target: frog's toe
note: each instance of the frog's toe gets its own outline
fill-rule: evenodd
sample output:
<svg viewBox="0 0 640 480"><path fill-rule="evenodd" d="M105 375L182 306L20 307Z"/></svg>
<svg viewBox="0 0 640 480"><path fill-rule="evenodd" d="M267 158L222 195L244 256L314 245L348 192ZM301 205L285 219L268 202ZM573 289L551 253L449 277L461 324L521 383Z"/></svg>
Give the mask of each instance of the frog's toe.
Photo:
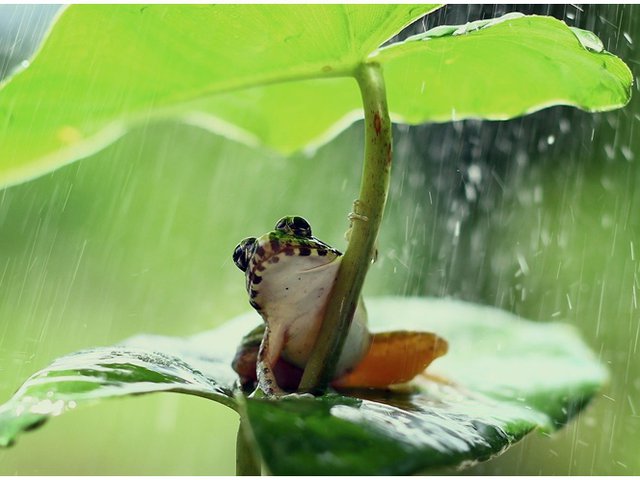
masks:
<svg viewBox="0 0 640 480"><path fill-rule="evenodd" d="M309 393L291 393L284 395L280 398L285 399L314 399L315 397L313 394Z"/></svg>
<svg viewBox="0 0 640 480"><path fill-rule="evenodd" d="M260 388L256 388L252 393L248 395L248 398L257 399L261 399L266 397L267 396Z"/></svg>

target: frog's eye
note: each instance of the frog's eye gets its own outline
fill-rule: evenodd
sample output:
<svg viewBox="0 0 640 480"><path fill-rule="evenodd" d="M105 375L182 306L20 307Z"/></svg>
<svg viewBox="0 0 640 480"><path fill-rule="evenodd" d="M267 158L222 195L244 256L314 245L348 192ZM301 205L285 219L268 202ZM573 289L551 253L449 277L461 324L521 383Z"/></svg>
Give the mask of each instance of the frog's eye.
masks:
<svg viewBox="0 0 640 480"><path fill-rule="evenodd" d="M302 217L295 216L290 218L290 223L289 225L292 230L296 236L305 237L311 237L312 235L311 227L307 220Z"/></svg>
<svg viewBox="0 0 640 480"><path fill-rule="evenodd" d="M288 228L288 223L291 217L283 217L276 223L275 228L277 230L281 231L285 233L289 233Z"/></svg>
<svg viewBox="0 0 640 480"><path fill-rule="evenodd" d="M255 245L256 239L255 237L249 237L242 240L236 247L233 254L233 258L234 262L239 269L243 271L243 272L247 270L249 262L253 253Z"/></svg>
<svg viewBox="0 0 640 480"><path fill-rule="evenodd" d="M275 227L278 230L286 234L301 237L310 238L312 235L311 227L307 220L299 216L288 216L279 220Z"/></svg>

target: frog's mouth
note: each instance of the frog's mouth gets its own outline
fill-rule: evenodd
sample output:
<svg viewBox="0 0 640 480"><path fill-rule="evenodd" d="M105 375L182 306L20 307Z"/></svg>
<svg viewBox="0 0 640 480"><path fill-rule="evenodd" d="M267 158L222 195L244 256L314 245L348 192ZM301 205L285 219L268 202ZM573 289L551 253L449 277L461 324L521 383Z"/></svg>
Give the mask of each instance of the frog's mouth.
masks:
<svg viewBox="0 0 640 480"><path fill-rule="evenodd" d="M302 256L296 253L293 254L293 255L281 252L268 252L255 262L253 268L249 269L253 272L260 272L265 270L268 265L273 265L279 263L281 260L289 258L301 258L326 259L323 263L317 264L309 268L301 269L298 271L305 272L312 272L327 267L340 258L341 255L331 257L319 255L317 249L310 249L313 255L306 256Z"/></svg>
<svg viewBox="0 0 640 480"><path fill-rule="evenodd" d="M307 269L301 270L301 271L306 273L310 272L314 272L328 267L340 257L334 257L334 258L324 263Z"/></svg>

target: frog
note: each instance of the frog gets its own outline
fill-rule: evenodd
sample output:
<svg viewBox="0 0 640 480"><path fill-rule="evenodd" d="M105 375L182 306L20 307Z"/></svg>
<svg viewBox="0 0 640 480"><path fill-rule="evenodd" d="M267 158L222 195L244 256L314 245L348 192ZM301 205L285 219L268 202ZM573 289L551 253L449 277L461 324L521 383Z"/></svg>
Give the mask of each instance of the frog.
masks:
<svg viewBox="0 0 640 480"><path fill-rule="evenodd" d="M280 218L272 230L258 237L248 237L240 241L233 253L233 262L245 275L245 283L250 305L262 316L263 324L248 334L239 348L232 365L245 384L252 384L255 377L256 388L268 396L279 396L287 394L284 383L289 391L294 389L311 354L321 327L329 296L340 267L342 253L314 236L309 222L304 217L292 215ZM335 369L332 386L338 388L376 388L406 382L425 369L432 360L446 353L448 346L446 341L433 333L401 331L372 334L369 330L366 306L360 298Z"/></svg>

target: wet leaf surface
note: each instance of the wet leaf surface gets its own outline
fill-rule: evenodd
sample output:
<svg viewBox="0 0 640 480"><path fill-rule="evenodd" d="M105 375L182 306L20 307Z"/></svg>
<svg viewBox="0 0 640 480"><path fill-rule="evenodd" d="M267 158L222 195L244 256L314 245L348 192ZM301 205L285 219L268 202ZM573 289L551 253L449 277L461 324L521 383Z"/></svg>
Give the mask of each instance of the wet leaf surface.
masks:
<svg viewBox="0 0 640 480"><path fill-rule="evenodd" d="M410 474L437 467L462 466L496 455L534 429L551 431L564 424L584 407L606 380L607 374L573 329L561 324L544 324L525 321L501 310L450 300L435 300L387 298L367 302L373 330L400 328L435 331L449 341L451 351L428 368L429 374L419 378L406 390L348 392L356 397L337 395L313 399L286 399L279 402L250 399L244 405L265 463L273 474Z"/></svg>
<svg viewBox="0 0 640 480"><path fill-rule="evenodd" d="M18 433L40 425L45 419L101 399L162 391L170 391L202 396L247 413L252 433L268 469L274 474L409 474L436 467L465 465L497 454L532 430L553 431L579 412L606 380L606 372L574 330L564 325L527 322L501 310L457 301L391 297L367 301L372 330L409 329L435 332L449 340L450 352L408 386L381 391L369 390L345 391L320 398L290 397L280 400L234 399L235 376L229 365L242 336L262 320L254 313L244 315L217 329L184 339L146 335L135 336L119 346L92 349L65 356L29 379L9 402L0 407L0 445L9 445Z"/></svg>
<svg viewBox="0 0 640 480"><path fill-rule="evenodd" d="M35 374L19 389L11 400L0 407L0 446L9 446L21 431L29 430L40 425L50 416L56 416L81 406L105 399L147 393L168 391L191 394L211 399L232 407L236 404L232 400L235 376L226 357L213 357L197 351L186 340L150 335L141 335L124 342L122 346L104 347L84 350L59 358L48 367Z"/></svg>

